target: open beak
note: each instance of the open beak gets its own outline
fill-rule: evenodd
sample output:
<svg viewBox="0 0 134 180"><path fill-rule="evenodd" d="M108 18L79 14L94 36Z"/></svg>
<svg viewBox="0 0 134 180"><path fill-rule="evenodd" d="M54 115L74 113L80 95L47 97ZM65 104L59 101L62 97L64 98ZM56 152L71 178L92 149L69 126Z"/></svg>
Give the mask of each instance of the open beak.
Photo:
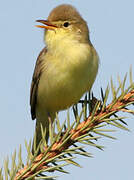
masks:
<svg viewBox="0 0 134 180"><path fill-rule="evenodd" d="M36 25L36 27L43 28L51 30L54 30L58 27L52 24L52 23L47 20L36 20L36 22L39 22L45 25Z"/></svg>

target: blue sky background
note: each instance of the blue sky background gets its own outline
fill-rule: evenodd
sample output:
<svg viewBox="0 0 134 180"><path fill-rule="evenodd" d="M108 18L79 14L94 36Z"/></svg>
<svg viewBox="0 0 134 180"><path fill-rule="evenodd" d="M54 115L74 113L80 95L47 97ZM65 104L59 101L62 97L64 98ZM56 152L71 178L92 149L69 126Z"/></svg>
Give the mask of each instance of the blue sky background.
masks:
<svg viewBox="0 0 134 180"><path fill-rule="evenodd" d="M83 1L79 0L60 0L58 1L54 0L50 1L40 0L25 0L21 1L15 0L5 0L0 2L0 114L1 118L0 129L0 140L1 144L0 151L0 166L2 166L2 162L5 157L10 156L13 151L18 148L20 143L24 148L24 139L29 140L33 135L35 122L31 120L29 103L30 87L32 75L37 56L44 46L43 39L43 31L35 27L35 20L42 18L46 19L50 11L57 5L64 3L68 3L74 5L81 13L88 23L90 31L91 40L98 52L100 59L100 69L95 83L93 89L95 96L100 97L100 86L105 89L112 75L115 83L117 82L117 77L118 73L122 78L129 69L131 64L134 70L134 0L114 0L110 1L104 0L99 1L97 0L92 1L88 0ZM114 134L119 139L115 141L104 138L99 142L106 147L104 152L89 147L88 150L94 154L94 158L83 158L79 157L78 160L83 167L82 169L70 166L65 169L71 173L68 175L61 174L59 180L76 179L109 180L117 179L119 180L134 179L134 158L133 154L134 150L134 117L128 115L127 122L131 132L125 132L121 130ZM60 114L61 119L65 119L65 112ZM23 147L23 155L25 158L25 150Z"/></svg>

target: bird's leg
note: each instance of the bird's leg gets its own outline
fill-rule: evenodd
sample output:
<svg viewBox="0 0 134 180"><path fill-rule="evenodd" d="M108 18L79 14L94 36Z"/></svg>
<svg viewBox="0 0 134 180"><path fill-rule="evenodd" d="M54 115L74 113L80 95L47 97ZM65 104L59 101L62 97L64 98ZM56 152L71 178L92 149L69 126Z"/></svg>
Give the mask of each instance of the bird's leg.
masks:
<svg viewBox="0 0 134 180"><path fill-rule="evenodd" d="M90 108L90 113L91 115L96 105L98 106L97 110L98 112L101 111L103 102L95 97L92 92L92 98L91 96L90 102L91 110Z"/></svg>
<svg viewBox="0 0 134 180"><path fill-rule="evenodd" d="M78 104L79 103L83 105L82 106L86 103L88 103L90 107L90 111L89 109L90 113L91 114L96 105L96 103L99 103L99 111L101 108L102 104L101 100L98 100L93 94L92 92L91 96L89 92L89 99L87 100L83 99L85 100L79 100Z"/></svg>

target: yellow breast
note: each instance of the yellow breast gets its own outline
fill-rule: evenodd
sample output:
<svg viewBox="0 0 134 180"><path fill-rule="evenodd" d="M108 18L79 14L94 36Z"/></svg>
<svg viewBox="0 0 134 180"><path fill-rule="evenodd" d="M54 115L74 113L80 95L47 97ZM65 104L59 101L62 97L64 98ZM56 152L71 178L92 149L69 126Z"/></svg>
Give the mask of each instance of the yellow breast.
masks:
<svg viewBox="0 0 134 180"><path fill-rule="evenodd" d="M68 38L65 43L65 41L61 41L60 45L54 44L53 42L53 48L44 56L43 67L43 72L40 79L38 91L38 98L37 100L39 105L43 108L49 109L47 110L49 111L58 111L64 109L65 109L75 103L78 102L82 95L91 88L96 76L98 69L98 57L96 52L94 48L88 44L84 44L73 41L69 41Z"/></svg>

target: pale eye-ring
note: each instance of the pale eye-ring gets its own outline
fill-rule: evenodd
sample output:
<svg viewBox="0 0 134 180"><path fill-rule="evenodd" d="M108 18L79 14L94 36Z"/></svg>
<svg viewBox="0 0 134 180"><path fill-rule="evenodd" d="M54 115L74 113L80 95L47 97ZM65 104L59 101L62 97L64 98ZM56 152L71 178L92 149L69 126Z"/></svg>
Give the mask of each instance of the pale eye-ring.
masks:
<svg viewBox="0 0 134 180"><path fill-rule="evenodd" d="M64 27L68 27L70 25L69 22L65 22L63 25Z"/></svg>

